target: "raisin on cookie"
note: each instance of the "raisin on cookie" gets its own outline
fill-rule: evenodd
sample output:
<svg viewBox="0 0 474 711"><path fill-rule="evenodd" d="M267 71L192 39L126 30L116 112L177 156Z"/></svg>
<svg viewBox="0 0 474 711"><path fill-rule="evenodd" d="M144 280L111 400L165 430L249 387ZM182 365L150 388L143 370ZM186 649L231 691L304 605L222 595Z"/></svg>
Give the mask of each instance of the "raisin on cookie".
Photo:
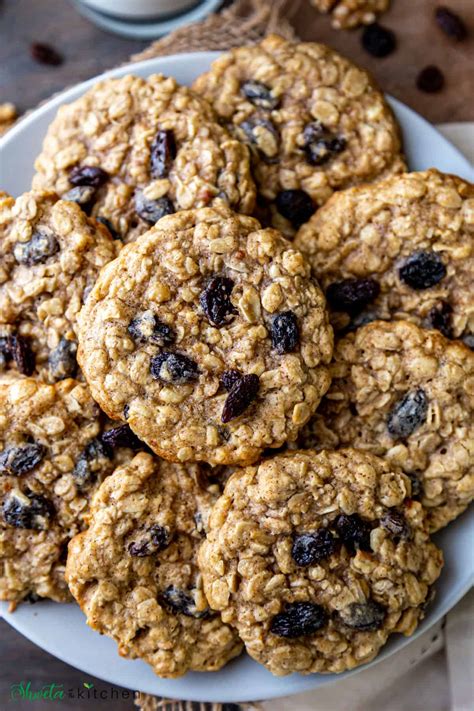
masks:
<svg viewBox="0 0 474 711"><path fill-rule="evenodd" d="M197 551L205 531L209 512L217 496L215 489L207 484L204 471L197 465L172 464L141 452L129 464L119 468L101 486L93 501L89 529L72 540L69 549L66 575L72 593L84 612L91 627L114 638L122 656L145 659L160 677L178 677L189 671L216 671L242 651L242 645L235 631L221 621L220 616L210 609L202 589L202 578L196 563Z"/></svg>
<svg viewBox="0 0 474 711"><path fill-rule="evenodd" d="M0 192L0 370L15 369L27 377L36 372L45 380L52 382L77 375L76 353L77 349L76 322L79 311L101 268L118 255L118 247L104 227L89 217L76 204L61 200L53 193L38 191L24 194L16 199Z"/></svg>
<svg viewBox="0 0 474 711"><path fill-rule="evenodd" d="M436 328L449 338L463 338L472 343L474 331L474 186L460 178L431 170L391 178L377 184L353 188L335 195L297 234L294 244L307 255L327 297L336 330L350 329L374 319L408 319L430 328Z"/></svg>
<svg viewBox="0 0 474 711"><path fill-rule="evenodd" d="M211 607L220 611L223 621L235 626L251 656L277 675L292 673L341 672L367 662L374 658L393 632L412 634L423 615L432 585L440 575L443 554L429 540L421 504L410 499L410 479L386 462L368 453L347 449L336 452L297 452L278 456L237 472L229 480L210 517L208 535L199 552L199 563L203 573L204 589Z"/></svg>
<svg viewBox="0 0 474 711"><path fill-rule="evenodd" d="M413 480L413 495L421 501L426 510L431 531L438 530L462 513L474 498L474 353L460 342L448 340L439 333L422 329L409 322L377 322L367 325L339 340L331 367L333 379L332 384L318 411L301 433L298 444L303 447L315 448L352 446L385 457L391 465L401 467Z"/></svg>
<svg viewBox="0 0 474 711"><path fill-rule="evenodd" d="M311 278L309 266L301 254L274 229L262 229L256 219L237 215L224 206L181 212L163 219L137 242L125 246L118 258L103 270L81 313L79 361L96 400L111 418L126 420L134 432L161 456L172 461L202 460L214 465L255 462L264 448L275 448L296 438L298 432L310 417L329 386L328 365L332 352L332 335L320 289Z"/></svg>
<svg viewBox="0 0 474 711"><path fill-rule="evenodd" d="M254 172L261 201L272 214L274 225L289 235L309 219L316 208L324 203L335 190L404 170L399 130L390 108L369 75L329 48L315 43L292 43L275 35L265 38L260 44L235 49L216 60L210 71L197 79L193 87L209 100L225 124L253 150Z"/></svg>
<svg viewBox="0 0 474 711"><path fill-rule="evenodd" d="M248 150L217 123L217 119L209 104L186 87L181 87L174 79L155 74L146 79L129 75L119 79L108 79L97 84L79 99L60 108L47 133L41 154L35 161L36 174L33 180L34 187L53 189L66 199L75 200L88 212L102 220L114 234L129 242L144 232L161 217L182 209L207 206L216 199L223 199L238 212L251 213L254 207L255 187L250 172Z"/></svg>
<svg viewBox="0 0 474 711"><path fill-rule="evenodd" d="M53 385L41 383L31 378L17 376L9 381L0 384L0 599L15 602L45 598L61 601L70 599L64 576L68 540L85 527L90 498L102 480L111 473L115 465L114 448L102 440L102 421L98 407L91 397L87 386L72 379L65 379ZM121 450L123 457L128 450Z"/></svg>

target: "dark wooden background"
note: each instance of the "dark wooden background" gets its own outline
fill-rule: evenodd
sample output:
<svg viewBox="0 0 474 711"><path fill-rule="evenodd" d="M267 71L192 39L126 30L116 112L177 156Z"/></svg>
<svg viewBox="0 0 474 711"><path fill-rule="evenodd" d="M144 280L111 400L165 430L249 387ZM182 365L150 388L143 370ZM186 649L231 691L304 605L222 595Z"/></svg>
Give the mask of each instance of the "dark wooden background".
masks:
<svg viewBox="0 0 474 711"><path fill-rule="evenodd" d="M302 39L322 41L333 46L374 73L384 89L407 103L433 122L474 120L474 0L446 0L446 4L462 15L470 31L470 39L461 43L452 42L438 30L432 18L437 3L432 0L392 0L392 8L381 21L396 32L399 47L394 54L384 59L375 59L366 54L360 47L360 31L344 32L332 30L328 19L317 14L306 0L302 0L293 21ZM123 39L103 32L79 16L67 0L0 0L0 102L13 101L21 112L32 108L55 92L126 61L129 56L145 47L147 43ZM46 707L45 702L22 702L8 703L10 685L23 679L31 679L33 687L53 681L67 688L81 686L84 681L92 682L99 691L109 689L108 685L96 679L88 678L36 647L18 634L4 622L0 620L0 711L13 707L19 711ZM428 64L437 64L445 73L446 87L440 94L425 95L416 89L415 79L419 70ZM33 41L51 43L64 55L65 61L60 67L48 67L36 64L30 57L29 46ZM63 711L112 708L116 711L129 711L134 707L131 701L96 701L65 700L59 705Z"/></svg>
<svg viewBox="0 0 474 711"><path fill-rule="evenodd" d="M469 39L459 44L444 36L434 23L434 10L438 3L434 0L392 0L392 8L380 20L397 33L398 51L384 59L371 58L360 46L360 30L346 32L333 30L327 17L320 16L306 0L288 0L289 8L299 7L294 17L294 24L302 39L322 41L333 46L374 73L384 89L404 101L433 122L474 120L474 0L441 0L463 17L470 31ZM33 107L55 92L126 61L130 55L145 47L147 43L120 38L103 32L78 15L68 0L0 0L0 102L13 101L22 112ZM437 64L446 76L446 88L439 94L425 94L416 89L415 80L419 70L428 64ZM58 67L47 67L36 64L30 57L29 46L32 41L52 43L65 57L64 64Z"/></svg>

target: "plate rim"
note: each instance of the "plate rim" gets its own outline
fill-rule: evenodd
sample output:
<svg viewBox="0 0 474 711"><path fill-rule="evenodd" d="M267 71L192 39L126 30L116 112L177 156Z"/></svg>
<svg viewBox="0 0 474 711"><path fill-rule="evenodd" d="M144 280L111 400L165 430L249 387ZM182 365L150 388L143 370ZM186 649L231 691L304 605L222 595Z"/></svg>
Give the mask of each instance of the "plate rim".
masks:
<svg viewBox="0 0 474 711"><path fill-rule="evenodd" d="M74 100L97 82L109 78L114 78L137 72L146 72L151 67L147 74L164 73L172 76L172 64L178 62L186 64L197 60L211 62L223 53L219 51L185 53L154 58L117 67L79 83L55 95L22 119L0 139L0 160L3 149L20 134L31 126L48 111L57 109L61 105ZM277 686L272 691L270 678L265 694L266 700L308 691L312 688L336 683L372 667L404 648L438 622L466 593L474 583L474 569L461 587L453 594L449 594L441 608L436 613L427 616L412 636L402 639L396 644L386 646L378 656L369 663L342 674L322 675L318 674L302 677L293 674L284 679L289 680L293 677L319 680L313 685L304 685L299 689L291 689L283 690ZM69 659L69 654L61 656L51 647L31 625L27 626L27 632L19 616L15 622L14 615L7 612L8 602L0 604L0 617L35 644L49 653L85 673L90 673L110 684L116 684L109 675L102 676L99 670L90 670L85 666ZM430 123L407 105L388 95L389 104L398 112L406 115L431 131L436 132L438 139L449 145L457 160L462 166L462 171L474 180L474 168L468 159ZM179 682L187 678L189 684L189 675L173 681L156 677L157 686L168 686L167 681L177 683L176 692L184 700L197 701L245 702L255 700L255 694L242 689L232 691L233 684L229 684L230 688L226 698L222 698L223 694L217 699L210 693L206 695L179 690ZM213 673L200 673L199 676L207 676L212 681ZM158 689L147 693L161 694Z"/></svg>

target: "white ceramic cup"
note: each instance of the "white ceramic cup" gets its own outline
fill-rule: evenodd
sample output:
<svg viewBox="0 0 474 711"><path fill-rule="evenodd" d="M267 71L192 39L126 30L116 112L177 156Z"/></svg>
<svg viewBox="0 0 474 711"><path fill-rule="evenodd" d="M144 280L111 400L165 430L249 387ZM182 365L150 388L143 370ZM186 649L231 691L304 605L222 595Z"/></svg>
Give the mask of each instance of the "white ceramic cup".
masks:
<svg viewBox="0 0 474 711"><path fill-rule="evenodd" d="M81 0L85 5L89 6L98 11L106 13L112 16L131 19L150 18L158 18L163 16L175 14L198 4L202 0Z"/></svg>

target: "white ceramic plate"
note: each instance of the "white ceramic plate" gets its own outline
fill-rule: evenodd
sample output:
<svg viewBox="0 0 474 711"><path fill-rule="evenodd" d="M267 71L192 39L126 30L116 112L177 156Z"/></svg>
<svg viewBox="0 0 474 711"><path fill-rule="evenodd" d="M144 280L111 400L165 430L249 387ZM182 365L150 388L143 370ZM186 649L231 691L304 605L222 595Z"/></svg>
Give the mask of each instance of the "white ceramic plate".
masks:
<svg viewBox="0 0 474 711"><path fill-rule="evenodd" d="M115 643L88 628L81 612L76 606L44 602L33 606L21 605L14 614L8 613L6 603L0 604L0 613L6 621L39 646L87 674L99 677L110 683L167 697L198 701L235 702L282 696L317 688L348 675L293 675L277 678L246 656L234 661L218 673L191 673L178 680L159 679L145 662L125 660L119 657ZM76 99L98 79L93 79L64 92L24 119L0 141L0 187L15 196L29 189L35 156L39 153L47 127L61 104ZM451 609L474 582L474 510L470 510L435 538L445 553L446 564L437 586L437 596L417 634L423 632ZM398 101L390 99L403 131L406 151L412 171L434 167L474 180L474 170L468 161L426 121ZM116 77L129 73L145 76L155 72L171 75L184 84L190 84L196 76L206 70L217 55L213 53L196 53L146 61L108 72L105 76ZM408 644L412 639L394 635L374 664Z"/></svg>

